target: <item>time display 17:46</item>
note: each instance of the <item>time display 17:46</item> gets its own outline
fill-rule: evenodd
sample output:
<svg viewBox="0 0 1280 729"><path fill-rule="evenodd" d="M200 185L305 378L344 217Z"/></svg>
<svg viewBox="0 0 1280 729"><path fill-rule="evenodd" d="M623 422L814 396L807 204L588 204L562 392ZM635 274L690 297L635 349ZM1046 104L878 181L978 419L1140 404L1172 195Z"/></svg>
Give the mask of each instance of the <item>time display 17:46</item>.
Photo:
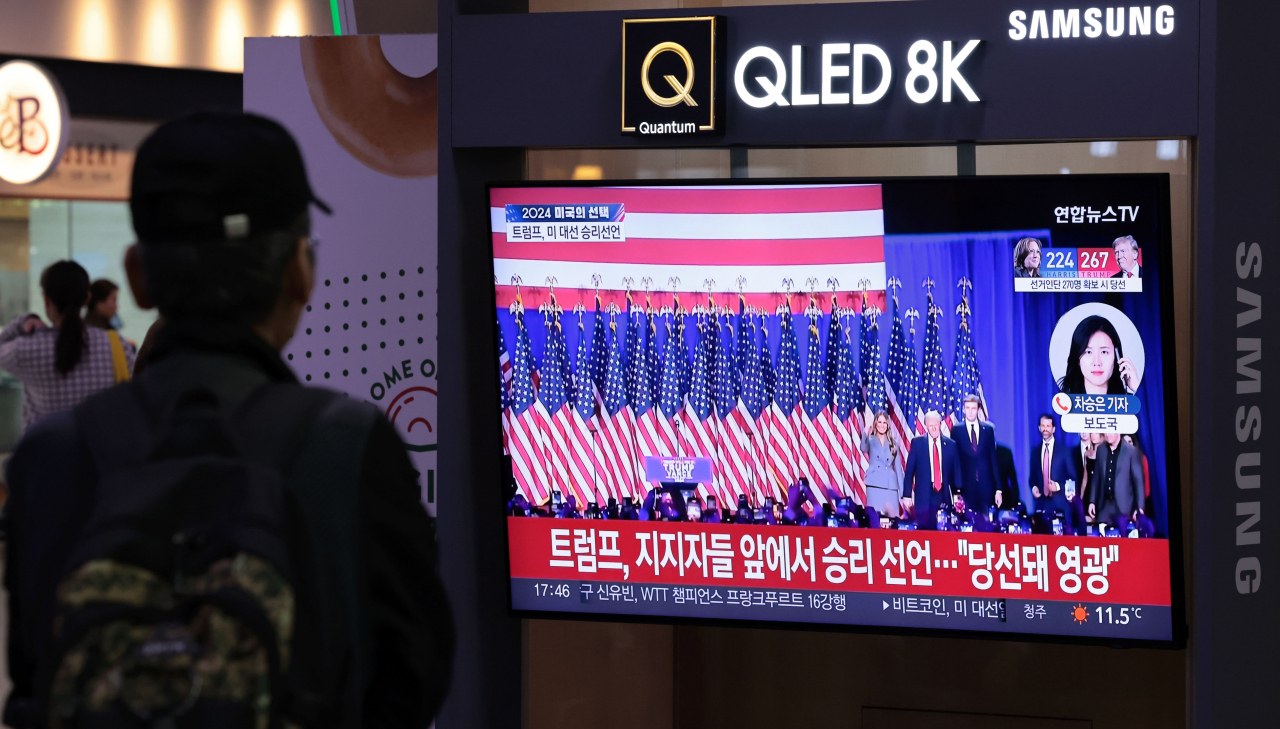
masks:
<svg viewBox="0 0 1280 729"><path fill-rule="evenodd" d="M550 597L567 598L571 596L571 591L568 583L546 583L540 582L533 585L536 597Z"/></svg>

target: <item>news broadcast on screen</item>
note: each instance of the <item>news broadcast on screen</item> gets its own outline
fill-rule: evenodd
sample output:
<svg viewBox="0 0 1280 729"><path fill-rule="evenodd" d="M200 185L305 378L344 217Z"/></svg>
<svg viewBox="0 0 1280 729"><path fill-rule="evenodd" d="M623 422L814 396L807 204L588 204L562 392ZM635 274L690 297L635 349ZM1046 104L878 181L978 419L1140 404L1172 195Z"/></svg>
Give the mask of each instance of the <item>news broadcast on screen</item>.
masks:
<svg viewBox="0 0 1280 729"><path fill-rule="evenodd" d="M514 184L490 187L497 356L512 609L547 613L823 624L897 630L947 630L1157 643L1172 641L1180 534L1169 254L1168 178L1164 175L1060 176L875 180Z"/></svg>

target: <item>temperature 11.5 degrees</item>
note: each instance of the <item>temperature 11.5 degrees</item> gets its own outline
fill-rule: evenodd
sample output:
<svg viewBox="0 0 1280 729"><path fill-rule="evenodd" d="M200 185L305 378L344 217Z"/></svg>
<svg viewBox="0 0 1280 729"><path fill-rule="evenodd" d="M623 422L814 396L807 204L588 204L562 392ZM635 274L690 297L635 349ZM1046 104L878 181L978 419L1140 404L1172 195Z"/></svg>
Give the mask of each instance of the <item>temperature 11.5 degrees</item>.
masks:
<svg viewBox="0 0 1280 729"><path fill-rule="evenodd" d="M1110 606L1104 607L1098 605L1095 610L1099 624L1105 623L1107 624L1126 625L1132 621L1141 620L1142 607L1128 607L1114 608Z"/></svg>
<svg viewBox="0 0 1280 729"><path fill-rule="evenodd" d="M567 598L571 596L570 586L566 583L540 583L533 584L536 597L552 597Z"/></svg>

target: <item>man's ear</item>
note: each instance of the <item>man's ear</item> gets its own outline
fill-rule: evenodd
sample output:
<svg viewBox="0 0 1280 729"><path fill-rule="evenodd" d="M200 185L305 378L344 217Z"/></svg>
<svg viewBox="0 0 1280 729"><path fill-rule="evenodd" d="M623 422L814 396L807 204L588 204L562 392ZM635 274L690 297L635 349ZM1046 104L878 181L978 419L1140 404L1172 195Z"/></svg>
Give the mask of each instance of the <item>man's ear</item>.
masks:
<svg viewBox="0 0 1280 729"><path fill-rule="evenodd" d="M147 310L154 308L154 304L149 293L141 259L142 251L138 244L133 244L126 250L124 264L130 289L137 304L140 309Z"/></svg>
<svg viewBox="0 0 1280 729"><path fill-rule="evenodd" d="M297 243L294 253L286 267L281 294L287 302L304 305L308 302L314 285L315 273L309 251L309 244L306 238L301 238Z"/></svg>

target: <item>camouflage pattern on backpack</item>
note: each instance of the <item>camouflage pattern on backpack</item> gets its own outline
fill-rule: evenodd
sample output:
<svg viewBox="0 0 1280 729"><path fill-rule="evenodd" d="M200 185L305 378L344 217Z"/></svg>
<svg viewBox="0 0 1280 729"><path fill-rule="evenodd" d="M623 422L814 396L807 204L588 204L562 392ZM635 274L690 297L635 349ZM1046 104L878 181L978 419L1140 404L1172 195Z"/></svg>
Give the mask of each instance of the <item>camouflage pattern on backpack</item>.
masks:
<svg viewBox="0 0 1280 729"><path fill-rule="evenodd" d="M245 553L213 562L203 574L177 577L178 585L147 570L110 559L93 559L64 578L56 594L55 636L61 637L67 619L78 611L105 605L129 606L173 618L150 622L133 619L112 620L94 625L64 653L51 682L48 725L54 728L75 725L74 716L122 707L146 723L182 715L199 700L227 702L251 706L257 729L269 729L272 693L267 651L258 633L237 616L200 599L221 590L236 589L250 596L274 630L282 673L287 669L295 608L293 590L277 569L261 558Z"/></svg>

